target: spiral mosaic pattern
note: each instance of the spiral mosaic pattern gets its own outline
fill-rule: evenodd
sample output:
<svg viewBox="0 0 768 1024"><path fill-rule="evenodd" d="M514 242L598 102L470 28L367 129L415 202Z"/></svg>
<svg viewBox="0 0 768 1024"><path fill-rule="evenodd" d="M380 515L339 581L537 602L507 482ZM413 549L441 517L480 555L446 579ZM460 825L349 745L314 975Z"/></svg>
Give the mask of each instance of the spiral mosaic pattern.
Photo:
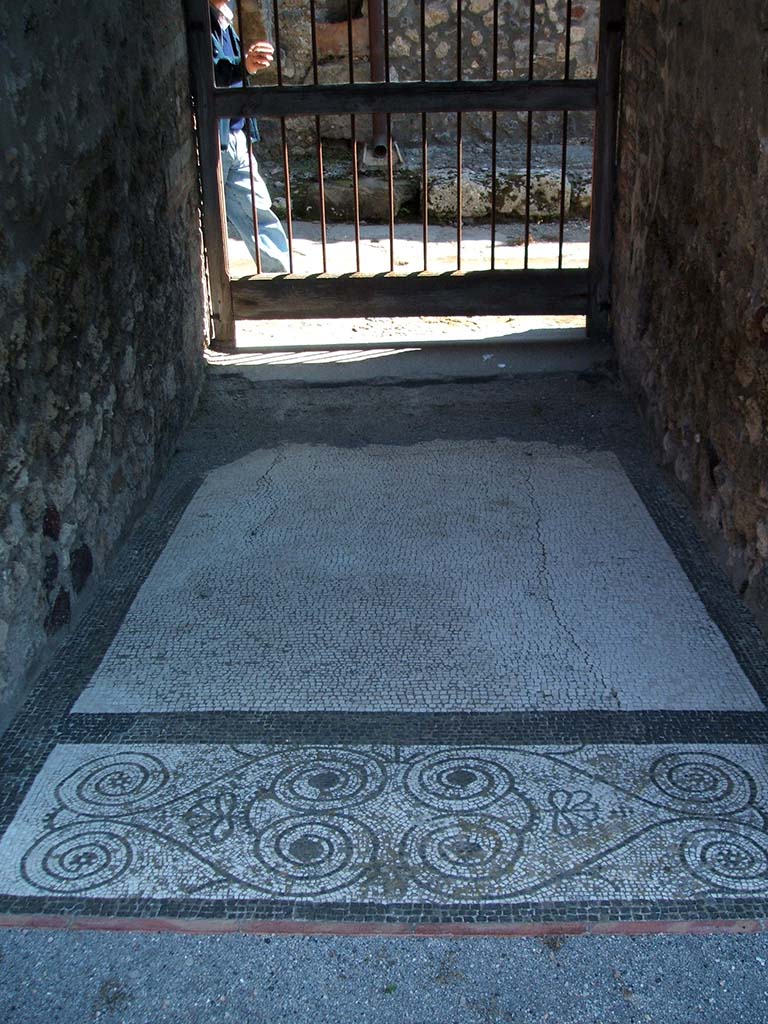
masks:
<svg viewBox="0 0 768 1024"><path fill-rule="evenodd" d="M495 760L472 753L432 753L409 768L404 784L412 798L420 804L434 810L446 812L473 811L481 810L501 801L513 792L513 778L507 768Z"/></svg>
<svg viewBox="0 0 768 1024"><path fill-rule="evenodd" d="M418 825L405 836L401 849L402 858L417 867L420 882L432 891L445 893L447 888L484 882L503 883L512 875L521 855L523 847L523 834L503 819L486 815L458 816L451 815Z"/></svg>
<svg viewBox="0 0 768 1024"><path fill-rule="evenodd" d="M28 851L23 860L21 868L23 877L37 889L61 895L86 893L118 880L131 867L133 856L131 845L122 835L107 829L89 829L79 823L53 831L45 836Z"/></svg>
<svg viewBox="0 0 768 1024"><path fill-rule="evenodd" d="M386 774L382 762L373 756L355 751L343 751L318 748L302 752L300 763L285 770L274 781L273 792L276 799L289 808L311 812L347 809L370 801L382 794L386 781Z"/></svg>
<svg viewBox="0 0 768 1024"><path fill-rule="evenodd" d="M741 893L764 891L768 880L768 838L765 834L734 830L708 829L698 831L687 837L682 845L681 852L683 863L694 876L709 886Z"/></svg>
<svg viewBox="0 0 768 1024"><path fill-rule="evenodd" d="M114 747L68 744L57 746L0 844L0 892L76 905L78 899L181 900L194 911L198 901L256 901L261 905L296 900L311 917L323 903L339 906L511 906L532 901L617 900L755 900L768 898L768 774L763 747L732 744L701 748L639 745L553 747L426 747L420 744L351 746L258 744L230 746L171 744Z"/></svg>
<svg viewBox="0 0 768 1024"><path fill-rule="evenodd" d="M57 788L56 794L62 805L76 813L93 815L110 811L119 813L121 809L127 809L154 796L167 784L169 777L167 769L159 759L149 754L129 752L115 757L106 756L90 761L68 776Z"/></svg>
<svg viewBox="0 0 768 1024"><path fill-rule="evenodd" d="M695 750L671 753L655 761L651 770L651 777L654 784L665 796L699 810L711 809L721 813L736 813L746 808L752 801L754 794L754 783L750 776L738 765L724 757L705 751Z"/></svg>
<svg viewBox="0 0 768 1024"><path fill-rule="evenodd" d="M268 892L308 896L330 893L354 883L364 875L371 872L376 855L377 843L372 831L364 824L348 817L336 816L326 819L308 815L286 818L273 823L263 830L255 843L254 852L256 859L268 871L259 873L258 886Z"/></svg>

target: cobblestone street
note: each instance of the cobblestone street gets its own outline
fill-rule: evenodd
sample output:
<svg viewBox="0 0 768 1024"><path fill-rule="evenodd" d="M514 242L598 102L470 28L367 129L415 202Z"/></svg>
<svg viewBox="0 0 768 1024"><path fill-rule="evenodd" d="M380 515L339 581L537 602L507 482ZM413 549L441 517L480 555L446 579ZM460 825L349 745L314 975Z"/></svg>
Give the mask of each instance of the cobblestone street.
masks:
<svg viewBox="0 0 768 1024"><path fill-rule="evenodd" d="M264 382L222 370L209 376L203 406L145 514L125 542L106 583L6 734L0 825L0 909L6 914L324 922L337 926L754 920L768 909L768 777L765 758L768 651L753 620L711 560L686 507L648 454L641 428L612 378L604 372L506 379L325 385Z"/></svg>

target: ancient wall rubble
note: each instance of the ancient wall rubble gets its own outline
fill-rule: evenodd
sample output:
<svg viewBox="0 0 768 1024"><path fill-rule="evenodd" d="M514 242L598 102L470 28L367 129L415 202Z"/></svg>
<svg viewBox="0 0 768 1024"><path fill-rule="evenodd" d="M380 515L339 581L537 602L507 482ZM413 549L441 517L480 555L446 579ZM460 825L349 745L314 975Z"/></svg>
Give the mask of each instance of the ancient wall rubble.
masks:
<svg viewBox="0 0 768 1024"><path fill-rule="evenodd" d="M26 673L63 635L129 519L172 452L176 437L192 411L202 379L203 294L199 236L196 162L188 93L188 74L181 2L157 5L139 0L129 4L41 0L33 5L3 5L0 15L0 92L2 96L0 178L3 216L0 228L0 378L3 396L0 412L2 478L0 500L0 709L21 688Z"/></svg>
<svg viewBox="0 0 768 1024"><path fill-rule="evenodd" d="M665 0L629 0L624 65L619 191L613 307L615 338L625 379L641 401L661 455L694 500L707 524L726 541L734 582L757 601L768 599L768 162L768 5L758 0L726 0L719 4L680 4Z"/></svg>

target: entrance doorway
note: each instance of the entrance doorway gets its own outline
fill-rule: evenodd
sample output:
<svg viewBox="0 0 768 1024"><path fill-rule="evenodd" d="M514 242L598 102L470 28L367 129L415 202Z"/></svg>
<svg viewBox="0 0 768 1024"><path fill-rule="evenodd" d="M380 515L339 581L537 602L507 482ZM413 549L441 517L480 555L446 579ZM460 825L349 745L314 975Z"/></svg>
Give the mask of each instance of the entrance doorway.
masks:
<svg viewBox="0 0 768 1024"><path fill-rule="evenodd" d="M206 0L188 0L190 43L200 147L205 241L211 292L212 331L215 348L233 348L236 320L349 317L352 310L367 316L586 316L589 336L604 337L609 325L611 224L623 0L603 0L599 8L563 0L540 14L535 3L465 2L454 5L398 5L388 0L371 0L363 7L321 8L318 0L306 0L306 8L274 2L258 9L241 0L239 16L246 46L249 32L271 36L276 50L274 77L243 89L214 88ZM257 154L289 236L290 274L263 274L258 264L244 273L230 262L220 173L219 118L258 116L263 135Z"/></svg>

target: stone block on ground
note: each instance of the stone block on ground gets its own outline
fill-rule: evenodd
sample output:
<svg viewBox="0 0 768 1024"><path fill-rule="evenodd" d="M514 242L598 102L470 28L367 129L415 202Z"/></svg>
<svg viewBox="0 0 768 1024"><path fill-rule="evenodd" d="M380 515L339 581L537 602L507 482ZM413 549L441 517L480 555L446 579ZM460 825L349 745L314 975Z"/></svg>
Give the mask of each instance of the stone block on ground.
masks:
<svg viewBox="0 0 768 1024"><path fill-rule="evenodd" d="M362 176L359 180L359 207L361 220L374 223L387 223L389 216L389 190L387 180L383 177L370 177ZM328 220L345 223L354 223L354 197L352 175L325 181L325 209ZM319 187L316 181L297 181L293 186L292 211L294 216L303 219L320 220L320 200ZM414 182L407 179L397 179L393 186L395 216L407 205L416 205L418 190Z"/></svg>
<svg viewBox="0 0 768 1024"><path fill-rule="evenodd" d="M536 220L556 220L560 217L561 197L561 172L559 168L534 169L531 176L531 193L530 216ZM524 219L526 212L526 189L527 179L525 169L497 169L496 216L501 221ZM428 181L428 206L430 217L437 222L452 222L456 220L458 205L456 173L449 169L439 169L430 174ZM462 214L465 221L490 219L492 204L492 179L488 170L478 172L465 171L462 176ZM574 189L569 176L565 177L565 215L588 213L591 195L591 184L589 177L582 174L579 179L579 207L572 206Z"/></svg>

